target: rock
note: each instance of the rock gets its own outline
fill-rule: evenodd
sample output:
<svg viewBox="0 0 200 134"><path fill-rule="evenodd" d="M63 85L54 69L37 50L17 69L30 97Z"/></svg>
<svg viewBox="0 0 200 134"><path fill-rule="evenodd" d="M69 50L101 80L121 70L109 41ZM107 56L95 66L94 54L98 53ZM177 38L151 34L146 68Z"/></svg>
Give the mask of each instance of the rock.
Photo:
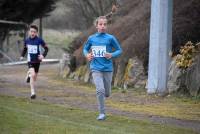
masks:
<svg viewBox="0 0 200 134"><path fill-rule="evenodd" d="M74 79L75 77L75 72L71 72L69 76L70 79Z"/></svg>
<svg viewBox="0 0 200 134"><path fill-rule="evenodd" d="M61 78L67 78L69 76L70 72L70 71L69 67L65 67L63 71L62 72L61 76L63 77Z"/></svg>
<svg viewBox="0 0 200 134"><path fill-rule="evenodd" d="M71 70L70 70L69 66L70 62L70 55L66 53L64 53L61 60L60 59L59 68L59 75L64 78L68 77L68 75L69 75Z"/></svg>
<svg viewBox="0 0 200 134"><path fill-rule="evenodd" d="M185 83L188 90L189 89L190 94L194 96L198 96L196 95L200 94L200 55L195 58L195 63L189 68L188 69L186 75L186 79Z"/></svg>
<svg viewBox="0 0 200 134"><path fill-rule="evenodd" d="M116 73L115 74L113 77L114 86L116 87L121 86L125 89L129 88L127 87L143 88L145 87L147 76L145 75L143 66L142 61L141 61L136 57L135 57L128 60L128 64L126 65L124 60L120 62L124 62L124 64L120 63L120 67L119 65L118 68L115 68ZM82 81L86 83L93 83L90 70L87 64L85 65L80 66L74 71L72 71L69 64L71 63L69 59L71 58L65 58L68 56L64 55L63 54L63 58L60 62L60 76L62 76L64 78L68 77L69 78L74 79L78 81ZM119 63L114 63L117 64ZM125 71L125 75L124 73Z"/></svg>
<svg viewBox="0 0 200 134"><path fill-rule="evenodd" d="M180 82L180 78L182 74L181 68L180 70L176 65L176 58L174 58L171 63L169 68L169 72L168 81L167 85L169 93L175 92L178 91L179 88L181 84L180 85L181 80Z"/></svg>
<svg viewBox="0 0 200 134"><path fill-rule="evenodd" d="M186 69L181 69L176 66L176 58L173 59L170 66L169 71L168 83L167 85L169 93L176 92L178 92L183 91L188 93L192 96L196 96L200 94L200 54L199 54L194 58L194 62L192 66Z"/></svg>
<svg viewBox="0 0 200 134"><path fill-rule="evenodd" d="M141 61L136 57L129 59L126 69L124 76L124 82L123 86L124 88L131 87L140 88L144 88L145 86L147 77L144 72L144 68L142 62L143 61Z"/></svg>
<svg viewBox="0 0 200 134"><path fill-rule="evenodd" d="M84 76L84 81L85 83L89 83L91 79L91 73L88 67L87 70Z"/></svg>
<svg viewBox="0 0 200 134"><path fill-rule="evenodd" d="M84 80L85 75L87 71L87 65L83 65L79 67L78 67L75 72L75 77L74 75L75 80L82 81Z"/></svg>

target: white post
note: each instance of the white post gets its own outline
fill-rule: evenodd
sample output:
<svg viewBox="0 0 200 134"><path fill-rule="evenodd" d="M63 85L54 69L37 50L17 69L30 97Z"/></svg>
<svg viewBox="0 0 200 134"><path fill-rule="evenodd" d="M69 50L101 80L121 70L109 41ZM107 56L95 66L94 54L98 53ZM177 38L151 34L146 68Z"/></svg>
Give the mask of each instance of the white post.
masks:
<svg viewBox="0 0 200 134"><path fill-rule="evenodd" d="M171 49L172 43L172 9L173 5L172 4L173 0L152 0L151 7L151 16L150 33L150 37L149 58L148 78L147 93L150 94L158 92L156 93L166 93L167 91L167 82L168 72L169 62L170 60L169 53Z"/></svg>

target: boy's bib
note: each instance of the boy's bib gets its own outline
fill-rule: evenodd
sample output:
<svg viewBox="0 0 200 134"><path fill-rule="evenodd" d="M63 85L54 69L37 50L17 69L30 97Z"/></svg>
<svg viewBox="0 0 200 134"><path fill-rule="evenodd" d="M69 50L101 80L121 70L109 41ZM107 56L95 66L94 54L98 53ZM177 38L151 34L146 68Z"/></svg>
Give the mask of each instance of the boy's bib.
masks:
<svg viewBox="0 0 200 134"><path fill-rule="evenodd" d="M31 54L37 54L38 53L37 49L38 51L37 46L38 45L27 45L28 47L28 53Z"/></svg>
<svg viewBox="0 0 200 134"><path fill-rule="evenodd" d="M106 46L93 46L91 47L92 51L94 57L105 57L106 50Z"/></svg>

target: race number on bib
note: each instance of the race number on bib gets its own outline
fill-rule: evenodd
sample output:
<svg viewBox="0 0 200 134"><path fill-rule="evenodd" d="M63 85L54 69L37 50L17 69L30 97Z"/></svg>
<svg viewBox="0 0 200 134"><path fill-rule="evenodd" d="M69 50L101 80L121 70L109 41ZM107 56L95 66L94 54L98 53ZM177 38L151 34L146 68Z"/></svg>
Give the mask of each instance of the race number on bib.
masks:
<svg viewBox="0 0 200 134"><path fill-rule="evenodd" d="M106 46L92 46L92 52L94 57L105 57L106 50Z"/></svg>
<svg viewBox="0 0 200 134"><path fill-rule="evenodd" d="M37 54L37 46L35 45L28 45L28 53L31 54Z"/></svg>

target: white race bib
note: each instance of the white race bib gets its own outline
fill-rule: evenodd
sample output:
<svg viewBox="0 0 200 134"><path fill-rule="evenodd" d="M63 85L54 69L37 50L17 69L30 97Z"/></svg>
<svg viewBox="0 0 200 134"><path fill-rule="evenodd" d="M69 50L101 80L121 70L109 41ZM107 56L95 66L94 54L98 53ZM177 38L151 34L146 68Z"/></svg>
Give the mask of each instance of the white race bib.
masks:
<svg viewBox="0 0 200 134"><path fill-rule="evenodd" d="M37 49L38 51L37 46L38 45L27 45L28 47L28 53L31 54L37 54L38 53Z"/></svg>
<svg viewBox="0 0 200 134"><path fill-rule="evenodd" d="M92 46L92 52L94 57L105 57L106 50L106 46Z"/></svg>

